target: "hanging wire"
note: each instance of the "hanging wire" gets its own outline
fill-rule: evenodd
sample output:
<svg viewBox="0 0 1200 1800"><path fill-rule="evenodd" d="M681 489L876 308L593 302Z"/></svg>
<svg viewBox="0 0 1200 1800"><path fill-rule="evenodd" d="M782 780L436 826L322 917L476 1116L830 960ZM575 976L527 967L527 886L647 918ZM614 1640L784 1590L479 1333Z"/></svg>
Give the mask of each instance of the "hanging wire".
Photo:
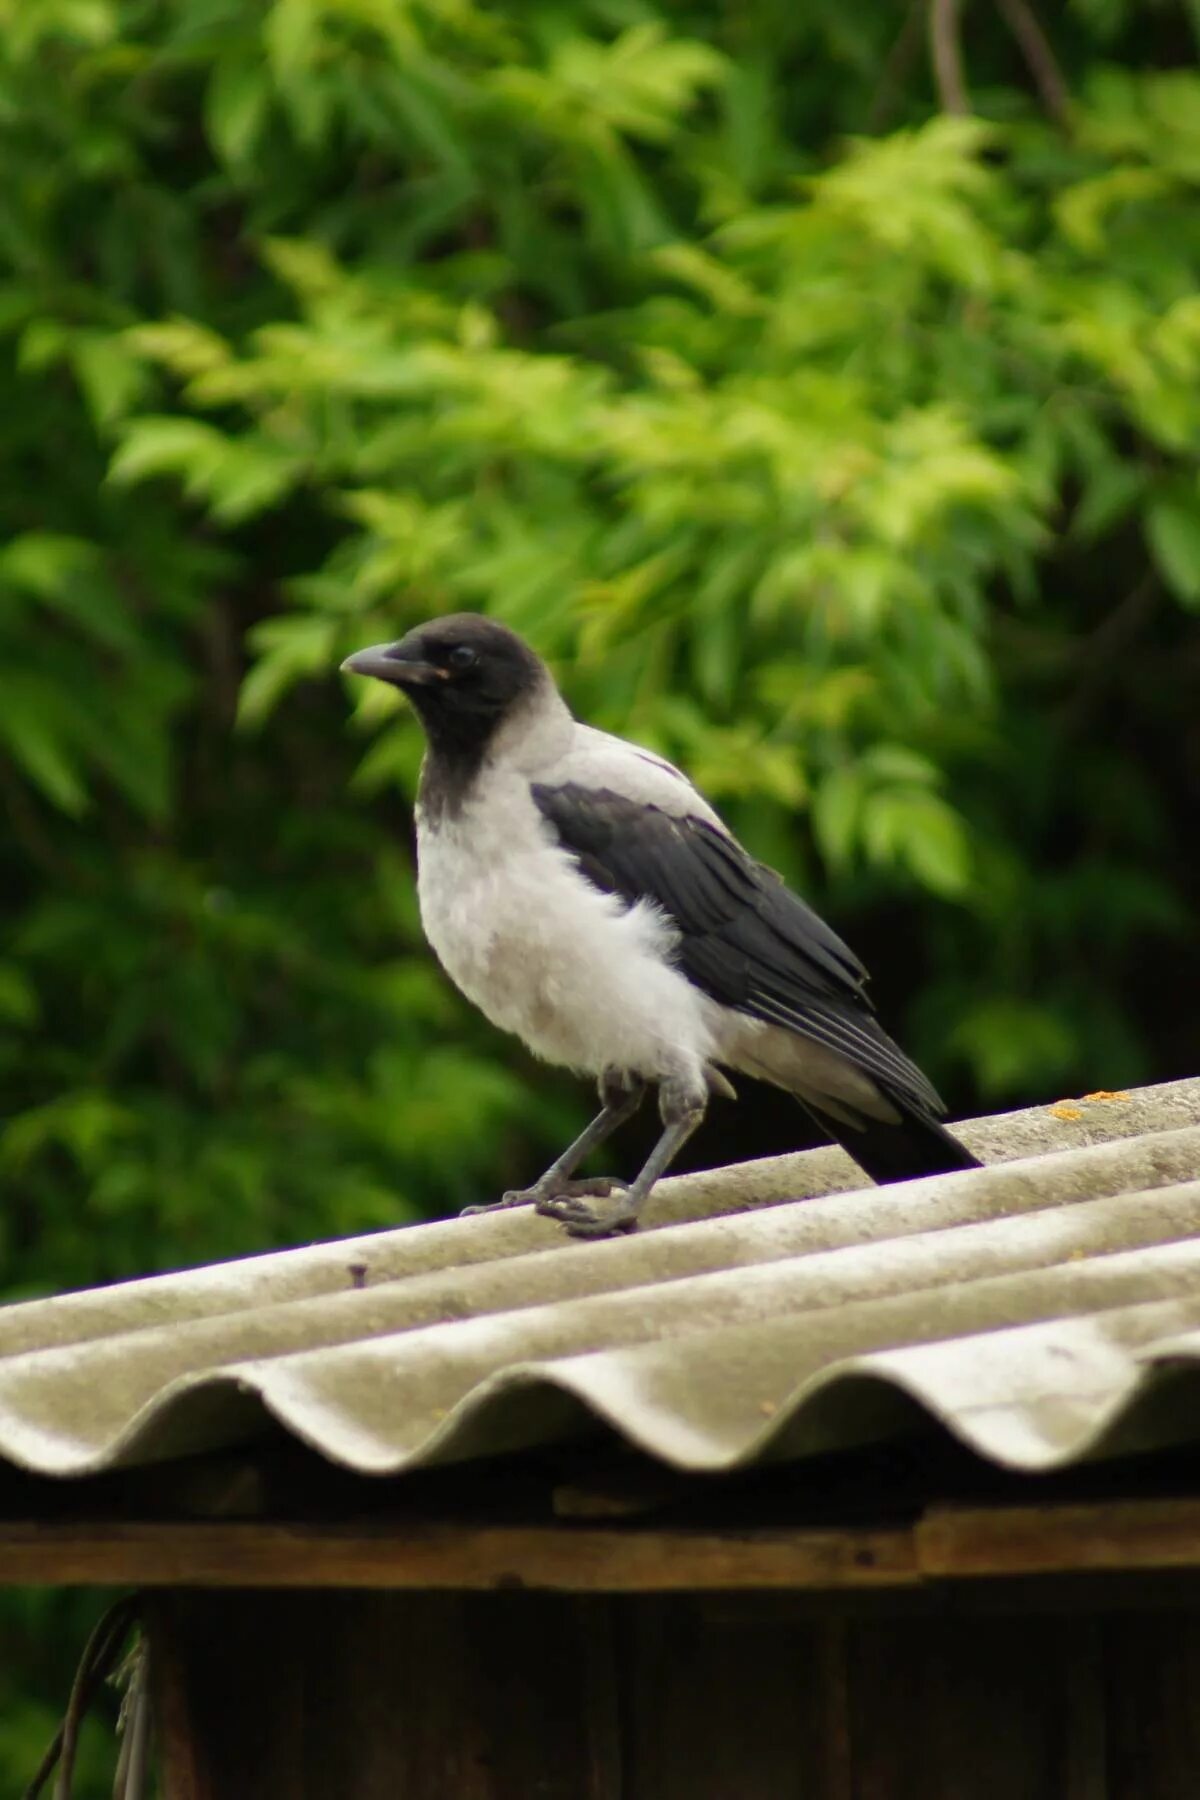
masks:
<svg viewBox="0 0 1200 1800"><path fill-rule="evenodd" d="M50 1775L58 1769L51 1800L71 1800L78 1740L82 1723L103 1682L115 1671L126 1639L140 1612L140 1595L131 1595L117 1601L103 1614L87 1641L74 1679L65 1715L21 1800L40 1800ZM136 1774L144 1789L149 1710L144 1657L133 1674L138 1684L138 1698L128 1714L129 1728L123 1747L114 1800L138 1800L139 1788L131 1784L131 1774ZM135 1759L134 1738L142 1740Z"/></svg>

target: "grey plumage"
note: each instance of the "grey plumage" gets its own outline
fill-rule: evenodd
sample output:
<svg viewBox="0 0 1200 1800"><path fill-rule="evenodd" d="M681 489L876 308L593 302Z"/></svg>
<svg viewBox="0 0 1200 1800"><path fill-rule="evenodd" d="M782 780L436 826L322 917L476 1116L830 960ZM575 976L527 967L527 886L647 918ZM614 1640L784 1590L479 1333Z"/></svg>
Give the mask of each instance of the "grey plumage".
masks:
<svg viewBox="0 0 1200 1800"><path fill-rule="evenodd" d="M418 711L429 740L417 808L419 900L426 933L452 979L498 1025L517 1034L540 1056L599 1076L603 1108L596 1121L532 1188L508 1195L498 1205L533 1204L584 1237L632 1228L651 1185L701 1120L710 1092L731 1092L722 1069L740 1070L785 1088L880 1181L973 1166L976 1160L938 1122L943 1105L924 1076L883 1031L865 994L866 971L833 931L773 873L750 857L680 771L647 751L574 720L540 660L512 631L467 613L430 621L394 645L359 652L343 666L401 686ZM658 1086L664 1132L645 1167L612 1205L597 1208L587 1197L609 1186L573 1180L579 1161L635 1109L648 1083Z"/></svg>

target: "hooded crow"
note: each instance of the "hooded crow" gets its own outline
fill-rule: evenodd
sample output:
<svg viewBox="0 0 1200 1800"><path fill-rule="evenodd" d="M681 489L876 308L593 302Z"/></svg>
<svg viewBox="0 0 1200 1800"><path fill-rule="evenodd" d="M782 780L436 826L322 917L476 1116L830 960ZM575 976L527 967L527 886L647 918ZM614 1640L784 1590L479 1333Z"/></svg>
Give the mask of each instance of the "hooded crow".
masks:
<svg viewBox="0 0 1200 1800"><path fill-rule="evenodd" d="M511 629L478 614L436 617L393 644L360 650L341 667L400 687L414 706L428 739L416 809L419 906L426 935L449 977L497 1027L516 1034L538 1057L598 1077L602 1111L531 1188L505 1193L496 1208L531 1204L581 1238L631 1230L653 1185L703 1119L710 1094L734 1095L723 1070L739 1071L787 1089L878 1183L978 1166L976 1160L938 1121L945 1109L928 1080L883 1031L866 994L866 971L845 944L776 874L748 854L682 772L647 750L576 721L543 662ZM634 1113L652 1083L657 1089L663 1132L641 1170L627 1187L572 1179L582 1159Z"/></svg>

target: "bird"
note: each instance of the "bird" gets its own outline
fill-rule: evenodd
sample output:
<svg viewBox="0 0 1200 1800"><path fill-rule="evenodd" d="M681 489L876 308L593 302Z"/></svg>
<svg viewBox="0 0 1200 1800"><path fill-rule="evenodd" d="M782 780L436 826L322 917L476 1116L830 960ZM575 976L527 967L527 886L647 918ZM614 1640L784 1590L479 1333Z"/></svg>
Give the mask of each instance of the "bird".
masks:
<svg viewBox="0 0 1200 1800"><path fill-rule="evenodd" d="M712 1095L735 1098L730 1073L761 1079L794 1094L824 1134L840 1142L873 1181L886 1183L980 1166L941 1122L946 1109L930 1082L884 1031L866 991L867 972L856 956L806 902L745 849L683 772L647 748L583 723L573 715L542 658L513 630L492 617L466 612L433 617L393 643L360 648L342 663L342 671L388 683L409 699L427 739L415 807L418 904L425 937L451 980L495 1026L518 1037L536 1057L597 1079L601 1111L540 1178L466 1214L529 1206L585 1240L634 1231L655 1183L701 1123ZM581 1162L634 1114L651 1088L656 1088L662 1131L637 1175L628 1184L575 1178Z"/></svg>

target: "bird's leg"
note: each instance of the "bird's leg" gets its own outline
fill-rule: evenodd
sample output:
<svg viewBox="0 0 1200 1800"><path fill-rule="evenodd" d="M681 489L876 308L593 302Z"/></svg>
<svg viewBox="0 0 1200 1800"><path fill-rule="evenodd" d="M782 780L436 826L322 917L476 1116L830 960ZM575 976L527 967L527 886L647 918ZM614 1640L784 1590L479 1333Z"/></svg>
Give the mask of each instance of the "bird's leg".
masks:
<svg viewBox="0 0 1200 1800"><path fill-rule="evenodd" d="M638 1212L653 1186L704 1118L707 1100L707 1088L689 1078L670 1077L659 1086L659 1108L664 1130L637 1176L611 1206L595 1208L576 1196L552 1197L537 1202L538 1211L563 1223L571 1237L598 1238L638 1229Z"/></svg>
<svg viewBox="0 0 1200 1800"><path fill-rule="evenodd" d="M607 1195L615 1184L605 1178L578 1182L570 1180L575 1170L587 1155L610 1137L615 1130L635 1113L645 1096L646 1084L640 1078L610 1068L601 1075L599 1085L602 1110L535 1183L528 1189L507 1191L497 1203L464 1207L460 1217L525 1205L541 1205L555 1199L584 1194Z"/></svg>

